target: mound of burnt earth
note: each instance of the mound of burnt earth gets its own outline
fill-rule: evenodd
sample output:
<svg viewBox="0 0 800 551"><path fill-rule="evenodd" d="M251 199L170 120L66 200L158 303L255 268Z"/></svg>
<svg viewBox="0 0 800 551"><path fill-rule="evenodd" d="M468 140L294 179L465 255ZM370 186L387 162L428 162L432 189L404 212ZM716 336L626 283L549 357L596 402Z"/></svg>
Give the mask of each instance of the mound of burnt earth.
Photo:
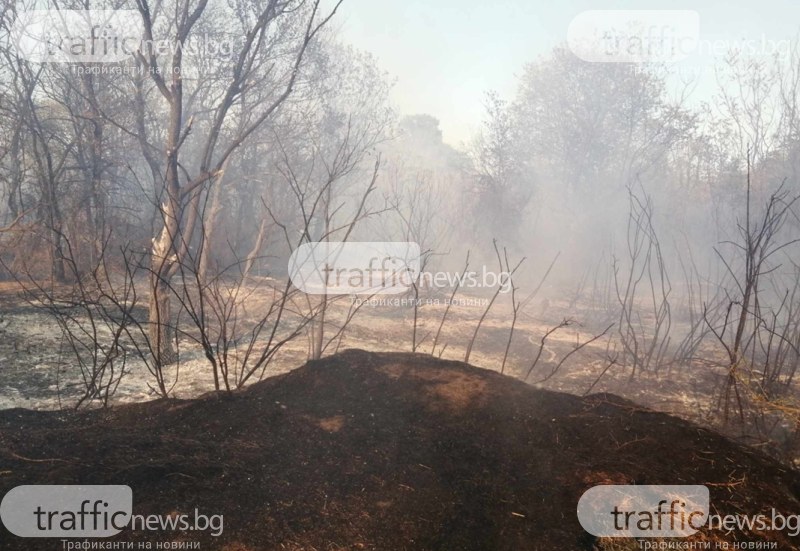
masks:
<svg viewBox="0 0 800 551"><path fill-rule="evenodd" d="M203 549L235 551L285 549L472 549L557 550L586 549L639 549L634 540L597 541L583 531L576 517L576 505L583 492L597 484L706 484L711 490L712 513L753 515L774 509L786 515L800 513L798 475L713 432L608 395L585 398L534 389L511 378L460 363L407 354L379 354L351 350L264 381L232 395L209 395L190 401L164 400L98 411L65 414L11 410L0 412L0 492L24 484L128 484L133 490L135 515L224 514L224 531L217 537L207 531L127 530L109 541L196 542ZM728 534L707 529L692 537L701 541L777 542L777 549L800 549L800 540L784 531L748 532L737 529ZM1 549L63 549L59 540L18 538L2 532Z"/></svg>

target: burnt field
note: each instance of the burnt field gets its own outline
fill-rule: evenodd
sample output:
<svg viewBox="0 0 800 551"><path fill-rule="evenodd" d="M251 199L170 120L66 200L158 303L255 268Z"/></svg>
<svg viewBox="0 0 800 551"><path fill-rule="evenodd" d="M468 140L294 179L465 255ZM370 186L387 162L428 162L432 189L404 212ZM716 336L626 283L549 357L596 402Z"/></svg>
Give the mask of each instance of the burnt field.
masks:
<svg viewBox="0 0 800 551"><path fill-rule="evenodd" d="M703 484L709 487L715 513L752 514L772 508L787 515L796 511L800 494L800 478L763 455L695 425L602 392L585 398L533 388L494 372L418 354L394 354L349 350L230 393L210 393L193 400L162 400L85 412L38 412L16 409L0 412L0 458L3 466L0 488L3 492L19 484L130 484L134 493L134 514L178 515L195 510L224 516L224 529L216 535L189 531L123 532L111 541L198 542L203 548L236 551L291 549L455 549L608 550L639 549L636 540L597 539L584 532L574 515L576 501L585 490L599 484ZM784 532L726 531L705 528L684 542L774 542L778 549L800 549L800 539ZM11 539L3 533L3 549L54 549L54 541Z"/></svg>

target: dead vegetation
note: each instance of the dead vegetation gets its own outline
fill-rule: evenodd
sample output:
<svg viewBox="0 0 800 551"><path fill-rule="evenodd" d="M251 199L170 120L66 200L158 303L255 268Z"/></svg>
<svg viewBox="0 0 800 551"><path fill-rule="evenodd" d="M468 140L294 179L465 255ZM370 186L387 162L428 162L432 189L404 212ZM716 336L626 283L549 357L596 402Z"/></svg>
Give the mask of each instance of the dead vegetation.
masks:
<svg viewBox="0 0 800 551"><path fill-rule="evenodd" d="M71 412L35 412L11 409L0 413L1 491L35 478L39 483L118 483L121 476L134 489L136 513L160 513L190 509L225 513L225 533L219 538L192 532L121 533L120 540L199 541L209 549L558 549L569 550L616 549L616 543L596 541L586 535L571 512L584 490L601 483L632 484L696 483L710 486L713 504L721 513L752 513L771 506L785 513L795 512L800 495L800 478L776 463L713 432L604 393L584 398L537 389L493 372L417 354L380 354L350 350L231 393L212 393L192 401L163 400L102 410ZM693 537L698 541L776 541L779 549L800 549L800 541L781 532L702 532ZM9 540L7 549L50 549L53 542Z"/></svg>

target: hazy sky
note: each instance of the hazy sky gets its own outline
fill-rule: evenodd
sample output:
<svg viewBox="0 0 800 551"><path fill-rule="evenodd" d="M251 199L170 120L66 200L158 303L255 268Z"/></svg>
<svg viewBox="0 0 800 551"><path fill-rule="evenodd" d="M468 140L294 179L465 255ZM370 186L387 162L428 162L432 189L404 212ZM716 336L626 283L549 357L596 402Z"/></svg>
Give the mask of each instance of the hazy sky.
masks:
<svg viewBox="0 0 800 551"><path fill-rule="evenodd" d="M591 9L693 9L700 14L700 38L734 40L738 38L784 40L794 39L800 26L800 2L796 0L730 0L675 3L646 1L622 2L493 0L345 0L337 21L342 39L377 56L380 64L397 81L391 99L401 114L428 113L440 119L445 140L454 145L467 138L480 124L484 91L493 90L510 99L523 66L565 41L569 23L580 12ZM695 96L710 96L714 80L712 72L706 71ZM698 58L682 63L684 67L708 67L709 59Z"/></svg>

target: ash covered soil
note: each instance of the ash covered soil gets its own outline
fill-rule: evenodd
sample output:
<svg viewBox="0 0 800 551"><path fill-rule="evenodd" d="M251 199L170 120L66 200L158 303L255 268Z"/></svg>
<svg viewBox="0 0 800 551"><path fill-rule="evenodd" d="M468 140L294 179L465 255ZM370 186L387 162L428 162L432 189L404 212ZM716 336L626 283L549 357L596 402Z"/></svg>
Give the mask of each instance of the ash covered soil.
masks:
<svg viewBox="0 0 800 551"><path fill-rule="evenodd" d="M710 487L712 513L753 515L774 509L787 515L800 513L800 476L759 453L679 418L648 410L609 394L580 397L534 388L495 372L421 355L350 350L263 381L234 394L208 394L193 400L162 400L73 413L13 409L0 412L0 493L22 484L127 484L133 488L135 514L223 513L225 531L217 538L205 532L125 531L114 538L123 541L198 541L201 549L230 551L322 549L565 550L639 549L632 540L597 541L582 530L575 515L578 499L585 490L597 484L705 484ZM785 531L725 533L705 530L691 538L703 541L776 541L778 550L800 549L800 538L791 538ZM62 549L59 539L19 539L2 530L0 548L12 550Z"/></svg>

